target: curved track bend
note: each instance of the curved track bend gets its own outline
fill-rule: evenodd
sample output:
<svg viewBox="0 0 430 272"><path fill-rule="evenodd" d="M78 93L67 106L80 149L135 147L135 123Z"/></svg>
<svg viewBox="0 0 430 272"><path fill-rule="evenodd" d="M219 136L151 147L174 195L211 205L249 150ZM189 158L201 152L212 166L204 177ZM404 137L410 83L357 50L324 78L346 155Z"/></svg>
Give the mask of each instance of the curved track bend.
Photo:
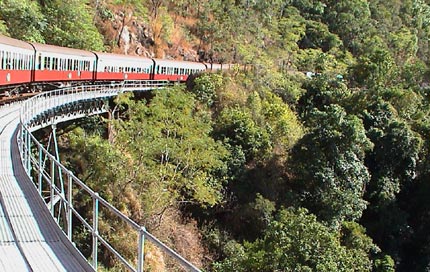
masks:
<svg viewBox="0 0 430 272"><path fill-rule="evenodd" d="M17 143L16 136L18 130L20 109L19 103L0 108L0 238L0 271L94 271L87 261L76 249L67 238L51 216L45 204L38 194L35 187L23 168Z"/></svg>
<svg viewBox="0 0 430 272"><path fill-rule="evenodd" d="M92 227L86 222L87 229L92 232L93 240L92 246L94 259L92 267L73 245L65 234L71 235L72 231L73 220L69 217L67 229L64 233L51 215L54 203L50 202L51 212L39 194L41 189L40 177L41 170L41 157L34 160L31 150L31 141L37 141L29 133L46 126L83 117L90 114L97 114L107 111L106 104L94 103L115 96L124 91L145 91L165 88L172 84L167 81L132 81L118 85L90 86L65 88L50 92L43 93L20 104L16 103L8 106L0 107L0 271L93 271L97 264L98 243L102 243L112 253L131 271L143 271L144 257L144 239L149 241L189 271L201 271L164 244L146 230L144 226L139 225L127 217L70 173L68 173L68 195L66 199L63 192L56 196L54 186L51 180L51 202L58 196L67 202L68 212L73 212L81 220L73 208L72 191L73 185L78 185L93 198L93 214ZM98 231L98 203L106 208L138 233L139 241L137 251L137 266L134 266L121 256ZM32 166L39 170L38 189L27 174L31 172L32 165L35 161L40 163ZM56 165L67 171L56 159L50 159L52 169ZM54 172L51 173L50 179L54 179ZM89 108L83 107L86 102ZM42 150L40 146L39 155Z"/></svg>

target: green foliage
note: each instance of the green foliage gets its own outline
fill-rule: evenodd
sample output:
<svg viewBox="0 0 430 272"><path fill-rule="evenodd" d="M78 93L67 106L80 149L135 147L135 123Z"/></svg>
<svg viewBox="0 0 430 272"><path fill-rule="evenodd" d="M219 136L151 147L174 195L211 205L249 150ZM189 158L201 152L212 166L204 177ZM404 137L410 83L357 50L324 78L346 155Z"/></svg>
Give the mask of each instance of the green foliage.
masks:
<svg viewBox="0 0 430 272"><path fill-rule="evenodd" d="M369 255L374 247L370 238L362 234L365 245L361 246L351 245L343 246L337 234L316 220L315 216L310 214L304 209L297 210L281 210L276 219L272 221L261 239L259 239L254 242L245 242L244 247L231 254L225 261L215 264L215 271L372 271L372 264Z"/></svg>
<svg viewBox="0 0 430 272"><path fill-rule="evenodd" d="M48 43L62 46L83 49L98 51L103 51L104 49L101 35L97 30L93 23L93 15L87 6L86 1L80 0L74 0L66 1L54 0L47 2L43 9L47 22L46 28L42 31L45 38ZM79 21L75 19L79 17Z"/></svg>
<svg viewBox="0 0 430 272"><path fill-rule="evenodd" d="M362 122L355 116L347 115L343 108L337 105L330 105L322 111L315 109L311 111L307 119L309 131L294 147L291 161L291 165L299 191L303 198L303 204L325 221L337 225L344 220L356 220L360 218L363 211L366 207L366 202L361 198L365 187L371 178L364 164L364 157L365 151L371 148L371 144L365 133Z"/></svg>
<svg viewBox="0 0 430 272"><path fill-rule="evenodd" d="M382 40L373 38L373 40L367 40L366 45L366 52L358 58L357 64L353 66L350 73L353 80L361 86L366 86L369 88L380 88L391 84L393 79L393 73L395 68L395 64L391 54L384 44Z"/></svg>
<svg viewBox="0 0 430 272"><path fill-rule="evenodd" d="M268 132L258 125L252 118L251 112L245 110L238 107L233 108L227 108L222 111L217 121L215 132L219 137L224 138L227 143L234 146L239 146L243 151L248 162L259 156L266 157L271 149L271 144Z"/></svg>
<svg viewBox="0 0 430 272"><path fill-rule="evenodd" d="M375 261L375 267L373 271L378 272L394 272L395 270L395 264L393 259L388 255L384 255L383 257L376 260Z"/></svg>
<svg viewBox="0 0 430 272"><path fill-rule="evenodd" d="M368 127L368 133L369 137L374 144L374 149L367 155L367 165L372 174L372 181L368 189L368 194L373 198L377 199L378 205L385 205L395 200L396 196L399 192L402 186L412 181L417 176L417 164L422 143L420 137L414 133L408 125L395 119L393 109L383 102L372 104L364 121Z"/></svg>
<svg viewBox="0 0 430 272"><path fill-rule="evenodd" d="M194 86L192 91L195 95L197 100L204 104L208 106L212 106L216 99L216 95L217 91L219 92L222 87L223 83L223 77L219 74L214 74L206 73L197 77L194 81Z"/></svg>
<svg viewBox="0 0 430 272"><path fill-rule="evenodd" d="M326 13L325 18L331 31L337 34L342 39L345 46L354 54L360 50L362 42L366 37L373 36L371 27L370 16L371 15L368 1L362 0L352 0L348 1L327 1Z"/></svg>
<svg viewBox="0 0 430 272"><path fill-rule="evenodd" d="M3 20L0 20L0 34L8 36L9 35L8 32L6 24Z"/></svg>
<svg viewBox="0 0 430 272"><path fill-rule="evenodd" d="M308 114L315 108L322 110L328 106L333 104L337 104L341 105L345 103L351 94L351 92L348 88L346 84L339 80L338 79L329 77L328 75L322 74L304 82L303 87L306 91L300 98L298 102L298 111L300 115L303 119L306 119Z"/></svg>
<svg viewBox="0 0 430 272"><path fill-rule="evenodd" d="M115 143L128 143L122 147L124 153L129 155L138 165L144 166L145 179L140 190L147 191L155 190L152 195L164 195L163 200L156 203L148 204L154 199L150 194L146 194L148 205L158 209L175 201L192 201L204 206L212 206L222 200L221 190L223 181L216 178L213 174L224 165L221 159L227 155L226 151L220 144L209 137L211 130L211 124L205 112L195 112L194 107L194 100L191 95L184 93L180 88L158 92L148 105L141 103L131 103L127 113L128 117L126 122L119 120L114 123L118 134Z"/></svg>
<svg viewBox="0 0 430 272"><path fill-rule="evenodd" d="M28 0L2 0L0 3L0 18L4 19L3 29L7 28L8 33L13 37L19 39L34 42L44 42L44 38L42 34L47 25L44 15L43 15L37 2Z"/></svg>
<svg viewBox="0 0 430 272"><path fill-rule="evenodd" d="M320 22L311 21L307 21L306 30L306 34L302 39L299 44L301 48L311 48L315 49L320 48L323 52L327 52L342 45L342 42L337 35L331 33L326 25Z"/></svg>

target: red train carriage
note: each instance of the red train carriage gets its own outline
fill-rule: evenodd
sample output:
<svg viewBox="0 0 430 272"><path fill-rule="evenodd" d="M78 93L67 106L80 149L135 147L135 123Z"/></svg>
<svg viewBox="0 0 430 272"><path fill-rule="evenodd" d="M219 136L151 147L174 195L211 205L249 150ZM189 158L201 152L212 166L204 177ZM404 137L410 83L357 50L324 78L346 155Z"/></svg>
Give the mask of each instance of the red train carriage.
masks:
<svg viewBox="0 0 430 272"><path fill-rule="evenodd" d="M87 51L62 47L35 43L32 43L36 51L35 68L33 81L38 82L69 81L80 81L85 80L92 81L94 75L96 63L96 56L94 53Z"/></svg>
<svg viewBox="0 0 430 272"><path fill-rule="evenodd" d="M0 86L7 85L14 85L18 84L27 83L31 81L31 76L33 67L34 55L34 49L30 44L25 42L0 35Z"/></svg>
<svg viewBox="0 0 430 272"><path fill-rule="evenodd" d="M179 61L169 60L155 59L156 64L154 72L154 79L157 80L183 81L187 80L189 74L194 74L206 70L206 66L202 63L197 62Z"/></svg>
<svg viewBox="0 0 430 272"><path fill-rule="evenodd" d="M143 57L136 56L122 55L103 53L97 53L97 67L96 80L113 80L117 81L126 80L147 80L151 79L151 72L153 68L154 63L152 59Z"/></svg>

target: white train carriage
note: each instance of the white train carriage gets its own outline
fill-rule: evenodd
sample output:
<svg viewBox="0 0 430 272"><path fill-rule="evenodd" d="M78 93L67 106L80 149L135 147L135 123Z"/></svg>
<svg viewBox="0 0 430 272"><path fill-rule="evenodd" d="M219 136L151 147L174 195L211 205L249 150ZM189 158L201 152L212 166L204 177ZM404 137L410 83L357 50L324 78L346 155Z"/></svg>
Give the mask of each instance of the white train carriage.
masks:
<svg viewBox="0 0 430 272"><path fill-rule="evenodd" d="M206 70L207 68L205 64L197 62L181 61L170 60L154 59L156 63L154 74L154 79L157 80L183 81L187 80L189 74L194 74Z"/></svg>
<svg viewBox="0 0 430 272"><path fill-rule="evenodd" d="M104 53L95 53L98 59L97 63L97 67L96 80L147 80L151 79L151 73L153 69L154 62L152 59L143 57L135 56L123 55Z"/></svg>

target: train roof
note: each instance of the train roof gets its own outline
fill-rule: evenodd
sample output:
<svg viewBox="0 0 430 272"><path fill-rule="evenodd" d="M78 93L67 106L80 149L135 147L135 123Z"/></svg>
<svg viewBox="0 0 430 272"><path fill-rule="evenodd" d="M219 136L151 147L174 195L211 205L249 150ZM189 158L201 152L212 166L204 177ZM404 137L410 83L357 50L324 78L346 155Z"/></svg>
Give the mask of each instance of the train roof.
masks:
<svg viewBox="0 0 430 272"><path fill-rule="evenodd" d="M31 43L35 48L37 52L45 52L62 54L78 56L92 57L96 58L93 52L78 49L63 47L52 45L43 44L37 43Z"/></svg>
<svg viewBox="0 0 430 272"><path fill-rule="evenodd" d="M205 64L200 62L184 61L175 60L159 59L154 59L157 64L157 65L176 66L182 66L188 68L199 68L206 69L206 65Z"/></svg>
<svg viewBox="0 0 430 272"><path fill-rule="evenodd" d="M147 61L152 63L152 59L147 57L132 55L126 55L109 53L97 52L92 52L95 54L99 57L99 59L119 60L124 60L137 61L135 60L142 61Z"/></svg>
<svg viewBox="0 0 430 272"><path fill-rule="evenodd" d="M0 44L23 48L25 49L34 50L30 43L15 39L2 35L0 35Z"/></svg>

